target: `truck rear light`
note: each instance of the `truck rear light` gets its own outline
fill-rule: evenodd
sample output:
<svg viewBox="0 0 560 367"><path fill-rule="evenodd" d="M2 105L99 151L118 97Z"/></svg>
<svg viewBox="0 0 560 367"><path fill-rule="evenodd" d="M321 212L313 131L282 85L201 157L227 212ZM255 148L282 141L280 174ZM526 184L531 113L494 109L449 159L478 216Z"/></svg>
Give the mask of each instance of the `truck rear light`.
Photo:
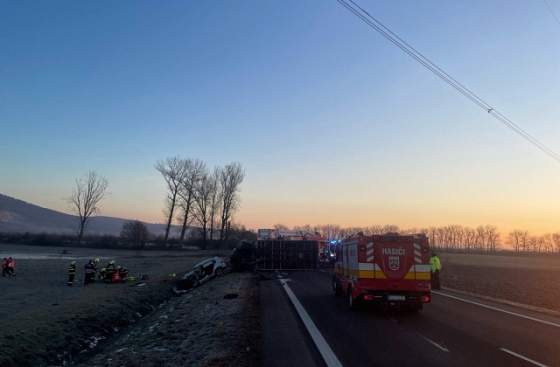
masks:
<svg viewBox="0 0 560 367"><path fill-rule="evenodd" d="M365 294L363 297L363 299L367 301L378 300L383 299L383 296L381 295Z"/></svg>
<svg viewBox="0 0 560 367"><path fill-rule="evenodd" d="M430 303L431 299L431 296L429 295L424 295L420 297L420 301L423 303Z"/></svg>

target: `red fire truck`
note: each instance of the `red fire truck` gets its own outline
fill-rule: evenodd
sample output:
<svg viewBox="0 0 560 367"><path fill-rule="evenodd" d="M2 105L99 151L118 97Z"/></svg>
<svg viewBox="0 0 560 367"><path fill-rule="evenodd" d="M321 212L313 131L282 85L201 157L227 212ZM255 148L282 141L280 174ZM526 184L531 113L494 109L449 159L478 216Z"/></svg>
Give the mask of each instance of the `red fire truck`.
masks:
<svg viewBox="0 0 560 367"><path fill-rule="evenodd" d="M429 246L427 237L423 234L413 235L402 235L390 233L383 235L364 236L360 234L343 241L337 250L337 261L335 265L335 273L333 277L333 289L336 295L345 295L348 300L349 307L353 308L360 302L377 302L392 306L404 307L417 311L421 309L424 303L429 303L431 299L430 286Z"/></svg>

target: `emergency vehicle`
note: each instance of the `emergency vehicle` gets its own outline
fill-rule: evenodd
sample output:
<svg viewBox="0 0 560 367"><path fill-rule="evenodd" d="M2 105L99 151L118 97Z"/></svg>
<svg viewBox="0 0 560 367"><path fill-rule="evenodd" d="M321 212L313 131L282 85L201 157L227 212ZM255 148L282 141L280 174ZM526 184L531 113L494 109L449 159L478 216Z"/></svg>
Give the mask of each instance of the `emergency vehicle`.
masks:
<svg viewBox="0 0 560 367"><path fill-rule="evenodd" d="M423 234L413 235L401 235L393 233L382 235L365 236L360 234L343 241L337 248L337 258L333 280L333 289L336 295L343 295L347 297L349 307L353 308L360 302L377 302L387 305L405 307L417 311L422 309L423 304L431 301L430 285L431 275L429 261L429 246L427 237Z"/></svg>

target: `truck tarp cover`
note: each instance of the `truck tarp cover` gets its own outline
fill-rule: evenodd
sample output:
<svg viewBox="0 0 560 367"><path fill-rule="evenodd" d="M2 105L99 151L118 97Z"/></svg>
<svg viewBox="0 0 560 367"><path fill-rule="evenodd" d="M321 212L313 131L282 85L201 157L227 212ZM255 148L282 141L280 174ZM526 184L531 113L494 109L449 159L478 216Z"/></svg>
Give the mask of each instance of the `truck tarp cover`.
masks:
<svg viewBox="0 0 560 367"><path fill-rule="evenodd" d="M286 240L259 240L257 243L257 269L262 270L272 270L309 269L313 269L317 267L318 255L318 242L310 240L296 240L292 241Z"/></svg>

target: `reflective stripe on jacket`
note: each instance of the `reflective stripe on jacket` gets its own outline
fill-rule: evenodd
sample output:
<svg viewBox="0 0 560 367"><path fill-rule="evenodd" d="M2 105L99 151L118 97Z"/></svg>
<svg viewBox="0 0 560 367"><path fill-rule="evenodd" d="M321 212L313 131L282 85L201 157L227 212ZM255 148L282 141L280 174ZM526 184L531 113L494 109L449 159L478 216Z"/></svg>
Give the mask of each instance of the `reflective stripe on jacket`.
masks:
<svg viewBox="0 0 560 367"><path fill-rule="evenodd" d="M87 274L91 274L95 273L95 268L93 264L89 263L88 262L85 266L85 273Z"/></svg>

